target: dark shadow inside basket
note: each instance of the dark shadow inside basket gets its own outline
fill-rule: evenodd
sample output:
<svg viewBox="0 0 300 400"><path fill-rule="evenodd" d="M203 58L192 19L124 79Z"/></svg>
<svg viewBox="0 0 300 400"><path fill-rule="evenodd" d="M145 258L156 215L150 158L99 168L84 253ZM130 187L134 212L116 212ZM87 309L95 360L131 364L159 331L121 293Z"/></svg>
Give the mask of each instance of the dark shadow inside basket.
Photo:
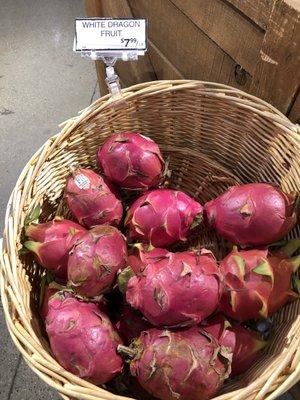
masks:
<svg viewBox="0 0 300 400"><path fill-rule="evenodd" d="M150 136L160 145L165 157L169 157L171 170L170 187L182 190L194 197L202 203L218 195L234 184L258 181L277 183L286 191L300 190L299 173L299 159L298 150L286 131L267 116L262 115L251 109L242 107L224 96L217 97L209 93L191 89L187 90L183 90L156 94L150 97L134 99L128 102L128 108L116 112L111 108L87 117L76 126L67 140L57 147L43 165L35 181L33 197L29 200L28 209L37 198L43 203L40 221L46 221L57 215L70 216L62 201L62 191L71 165L75 163L81 166L96 169L96 152L98 148L111 133L122 131L138 131ZM247 373L225 386L225 392L246 386L264 372L272 360L281 353L287 344L286 335L300 311L300 302L296 301L286 306L275 316L273 325L275 333L271 344L260 361L251 368ZM209 228L201 227L191 237L187 244L177 245L176 249L200 245L211 249L219 259L227 252L226 242L217 237ZM25 256L22 260L32 285L31 300L36 309L38 304L39 284L42 272L32 261L31 256ZM300 237L300 229L299 225L291 232L290 237Z"/></svg>

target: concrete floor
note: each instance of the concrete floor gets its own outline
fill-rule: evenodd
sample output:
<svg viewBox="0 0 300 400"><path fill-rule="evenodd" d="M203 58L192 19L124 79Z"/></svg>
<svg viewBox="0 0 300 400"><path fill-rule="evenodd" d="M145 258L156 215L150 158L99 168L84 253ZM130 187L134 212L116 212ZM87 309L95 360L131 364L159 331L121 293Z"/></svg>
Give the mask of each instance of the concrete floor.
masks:
<svg viewBox="0 0 300 400"><path fill-rule="evenodd" d="M70 117L76 115L78 111L90 104L99 95L93 63L82 59L72 52L74 18L84 15L83 0L16 0L12 1L0 0L0 147L1 151L0 168L2 175L0 181L0 229L3 230L3 221L7 200L22 168L33 153L50 136L58 132L58 124ZM0 400L56 400L60 398L57 393L44 383L29 369L12 343L6 328L2 308L0 303ZM291 395L286 395L280 400L292 400Z"/></svg>
<svg viewBox="0 0 300 400"><path fill-rule="evenodd" d="M2 232L5 210L7 201L21 170L29 158L48 138L59 131L58 124L75 115L80 110L90 104L99 94L93 62L83 59L72 51L74 32L74 18L84 16L83 0L16 0L12 1L0 0L0 165L1 175L0 184L0 228ZM6 328L1 305L0 306L0 400L57 400L61 397L40 379L29 369L12 343Z"/></svg>

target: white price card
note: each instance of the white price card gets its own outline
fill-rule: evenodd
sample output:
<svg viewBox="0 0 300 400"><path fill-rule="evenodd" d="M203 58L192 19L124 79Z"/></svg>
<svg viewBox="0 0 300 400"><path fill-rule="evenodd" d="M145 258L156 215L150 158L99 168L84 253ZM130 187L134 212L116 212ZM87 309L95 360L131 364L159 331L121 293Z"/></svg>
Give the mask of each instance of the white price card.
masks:
<svg viewBox="0 0 300 400"><path fill-rule="evenodd" d="M129 50L142 51L146 51L147 47L147 19L129 19L99 18L79 18L75 20L75 51L124 51Z"/></svg>

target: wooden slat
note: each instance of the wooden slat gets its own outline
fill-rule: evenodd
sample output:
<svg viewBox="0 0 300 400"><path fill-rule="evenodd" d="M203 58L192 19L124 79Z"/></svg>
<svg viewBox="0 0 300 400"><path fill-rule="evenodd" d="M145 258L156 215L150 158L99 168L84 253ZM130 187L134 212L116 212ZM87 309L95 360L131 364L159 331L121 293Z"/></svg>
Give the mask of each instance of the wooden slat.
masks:
<svg viewBox="0 0 300 400"><path fill-rule="evenodd" d="M122 85L128 86L136 84L136 83L149 81L157 79L148 55L144 56L139 58L137 61L117 62L115 68L118 74L121 77ZM86 9L89 13L88 16L96 16L103 17L101 16L118 17L133 17L127 1L125 0L86 0ZM104 80L105 76L105 67L103 62L99 61L96 64L97 72L100 88L101 95L106 94L107 90L106 84Z"/></svg>
<svg viewBox="0 0 300 400"><path fill-rule="evenodd" d="M273 5L276 0L224 0L231 4L256 23L260 27L265 30L267 29L268 23Z"/></svg>
<svg viewBox="0 0 300 400"><path fill-rule="evenodd" d="M182 75L182 73L176 68L174 66L162 53L150 40L149 43L148 52L157 77L157 79L186 79L186 76ZM227 68L227 73L229 77L228 84L232 86L237 86L237 79L235 75L236 71L231 68L228 64L221 63L219 68ZM249 88L249 86L251 81L251 77L244 71L245 76L243 78L246 82L242 89Z"/></svg>
<svg viewBox="0 0 300 400"><path fill-rule="evenodd" d="M130 0L129 2L132 12L135 17L147 17L149 20L149 37L151 41L182 76L191 79L200 79L231 84L236 87L241 87L233 78L236 65L235 61L222 50L187 17L169 0L153 0L150 2L147 0ZM248 80L245 86L241 86L245 89L251 84Z"/></svg>
<svg viewBox="0 0 300 400"><path fill-rule="evenodd" d="M300 46L300 12L296 10L283 0L278 0L274 5L271 15L267 31L265 35L258 64L256 69L253 75L252 84L250 88L250 92L268 101L285 113L289 110L292 101L295 97L300 80L300 54L299 50Z"/></svg>
<svg viewBox="0 0 300 400"><path fill-rule="evenodd" d="M228 54L240 65L251 74L254 72L259 55L259 51L261 47L264 35L262 30L239 12L233 8L227 3L222 0L205 0L200 2L197 0L170 0L187 16L207 35L221 48Z"/></svg>
<svg viewBox="0 0 300 400"><path fill-rule="evenodd" d="M161 52L151 41L148 41L148 53L155 71L158 80L168 79L183 79L185 78L171 63Z"/></svg>
<svg viewBox="0 0 300 400"><path fill-rule="evenodd" d="M293 103L289 112L288 116L291 121L295 123L300 124L300 89L299 87L294 103ZM300 394L300 384L299 386L299 396ZM300 399L300 396L299 397Z"/></svg>
<svg viewBox="0 0 300 400"><path fill-rule="evenodd" d="M148 55L146 56L139 56L138 60L132 61L120 61L116 63L115 68L117 74L121 77L122 83L122 87L127 87L138 83L150 81L157 79Z"/></svg>
<svg viewBox="0 0 300 400"><path fill-rule="evenodd" d="M102 12L102 1L100 0L85 0L84 3L85 3L85 7L86 15L90 17L96 17L101 16Z"/></svg>

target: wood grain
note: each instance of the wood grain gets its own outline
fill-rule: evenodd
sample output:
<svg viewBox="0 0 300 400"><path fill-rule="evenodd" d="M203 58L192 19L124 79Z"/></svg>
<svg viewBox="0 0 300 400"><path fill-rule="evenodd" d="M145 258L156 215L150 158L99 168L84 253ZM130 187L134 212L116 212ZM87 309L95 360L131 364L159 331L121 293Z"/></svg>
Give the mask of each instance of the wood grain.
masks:
<svg viewBox="0 0 300 400"><path fill-rule="evenodd" d="M88 11L92 16L94 12L100 12L102 16L124 17L129 16L149 18L149 49L147 55L136 62L118 62L116 68L124 86L156 79L176 79L181 78L205 80L228 84L253 94L269 102L295 121L299 121L299 100L297 96L300 80L300 37L299 15L300 9L300 0L258 0L254 2L249 0L189 0L126 0L85 0L89 5ZM102 92L106 94L106 86L103 82L104 66L100 61L96 67Z"/></svg>
<svg viewBox="0 0 300 400"><path fill-rule="evenodd" d="M289 110L288 116L291 121L295 123L300 124L300 86L299 88L295 100L291 107L290 112ZM299 399L300 397L300 385L299 387Z"/></svg>
<svg viewBox="0 0 300 400"><path fill-rule="evenodd" d="M84 0L86 15L90 17L100 17L102 14L103 16L102 1L100 0Z"/></svg>
<svg viewBox="0 0 300 400"><path fill-rule="evenodd" d="M300 46L300 11L295 9L289 5L283 0L278 0L273 7L268 26L260 52L260 58L253 76L250 92L263 99L270 102L284 113L288 111L294 98L298 88L300 80L300 54L299 50Z"/></svg>
<svg viewBox="0 0 300 400"><path fill-rule="evenodd" d="M130 0L129 2L132 12L135 17L147 17L149 21L149 37L151 41L182 76L192 79L201 79L229 84L229 83L236 87L242 87L233 79L236 62L210 38L203 32L169 0L153 0L150 2L146 0ZM245 89L251 85L249 79L242 88Z"/></svg>
<svg viewBox="0 0 300 400"><path fill-rule="evenodd" d="M184 79L184 76L180 72L163 54L149 39L148 44L148 54L151 60L151 62L154 68L156 73L157 79L161 80L166 79Z"/></svg>
<svg viewBox="0 0 300 400"><path fill-rule="evenodd" d="M264 35L262 30L239 12L222 0L207 0L201 1L201 8L198 0L171 0L194 24L206 34L238 64L242 66L248 73L253 74L259 54Z"/></svg>
<svg viewBox="0 0 300 400"><path fill-rule="evenodd" d="M264 30L268 29L267 28L269 19L273 5L276 0L254 0L256 1L250 0L224 0L231 4L253 21Z"/></svg>

